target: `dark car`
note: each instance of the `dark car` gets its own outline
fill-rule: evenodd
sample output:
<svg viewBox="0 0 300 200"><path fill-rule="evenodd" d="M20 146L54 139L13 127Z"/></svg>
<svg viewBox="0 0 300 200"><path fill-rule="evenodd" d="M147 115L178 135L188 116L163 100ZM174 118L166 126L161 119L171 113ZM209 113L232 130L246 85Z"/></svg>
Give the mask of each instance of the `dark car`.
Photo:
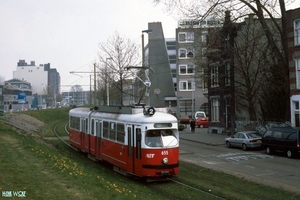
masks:
<svg viewBox="0 0 300 200"><path fill-rule="evenodd" d="M260 134L255 131L244 131L242 132L238 132L236 133L232 136L228 138L225 138L225 142L228 148L233 147L237 147L241 148L246 151L249 148L260 148L261 146L261 140L262 138Z"/></svg>
<svg viewBox="0 0 300 200"><path fill-rule="evenodd" d="M288 158L290 158L297 155L300 155L300 137L299 128L287 127L278 127L276 128L272 128L265 132L262 138L262 147L267 150L266 151L267 154L271 154L274 152L281 152L285 153Z"/></svg>

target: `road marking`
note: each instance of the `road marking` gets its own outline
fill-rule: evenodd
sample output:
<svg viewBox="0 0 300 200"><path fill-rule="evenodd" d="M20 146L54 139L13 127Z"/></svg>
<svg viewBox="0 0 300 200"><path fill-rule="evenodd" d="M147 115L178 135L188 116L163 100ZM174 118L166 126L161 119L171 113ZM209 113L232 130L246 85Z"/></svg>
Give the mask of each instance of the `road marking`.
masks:
<svg viewBox="0 0 300 200"><path fill-rule="evenodd" d="M276 174L276 172L270 170L266 170L267 173L261 174L256 174L256 176L266 176Z"/></svg>
<svg viewBox="0 0 300 200"><path fill-rule="evenodd" d="M260 153L247 152L239 153L241 152L237 152L235 153L228 153L216 155L219 158L225 158L226 160L235 161L237 162L240 161L254 160L259 159L273 159L274 157L269 155L259 154Z"/></svg>
<svg viewBox="0 0 300 200"><path fill-rule="evenodd" d="M216 156L219 157L226 157L231 156L246 155L252 155L256 153L248 152L241 152L243 153L239 152L233 152L235 153L230 153L220 154Z"/></svg>
<svg viewBox="0 0 300 200"><path fill-rule="evenodd" d="M207 161L201 161L203 162L210 165L215 165L219 163L220 162Z"/></svg>

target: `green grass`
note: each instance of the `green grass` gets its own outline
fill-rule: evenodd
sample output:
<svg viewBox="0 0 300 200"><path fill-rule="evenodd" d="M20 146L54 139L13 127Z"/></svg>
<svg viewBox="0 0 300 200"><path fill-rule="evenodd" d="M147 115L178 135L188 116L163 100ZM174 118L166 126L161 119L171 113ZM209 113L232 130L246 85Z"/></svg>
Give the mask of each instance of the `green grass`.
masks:
<svg viewBox="0 0 300 200"><path fill-rule="evenodd" d="M64 119L68 119L68 111L72 108L67 107L67 108L52 109L36 110L30 110L24 113L42 121L50 126L54 124L59 121L60 121Z"/></svg>
<svg viewBox="0 0 300 200"><path fill-rule="evenodd" d="M153 198L164 199L151 193L151 198L146 196L150 193L143 185L138 184L134 181L115 173L106 165L95 163L86 158L83 154L66 149L59 144L57 146L62 148L58 150L37 141L33 138L16 133L7 126L0 122L0 152L1 150L0 159L1 162L0 167L0 191L26 191L26 196L30 199L99 199L100 196L103 199L129 199L140 198L151 199Z"/></svg>
<svg viewBox="0 0 300 200"><path fill-rule="evenodd" d="M154 199L158 200L163 199L217 199L217 198L189 187L172 182L166 182L146 183L114 173L110 165L104 162L95 163L88 159L85 154L74 151L58 140L41 140L36 137L17 133L10 127L0 122L0 195L2 191L26 191L26 199L138 199ZM300 199L300 196L275 188L269 187L230 175L194 165L188 163L180 162L180 173L175 179L193 187L214 195L229 199ZM38 119L44 120L49 127L56 125L60 118L63 122L58 125L59 132L63 132L65 122L67 122L67 110L59 109L55 110L32 111L28 112L31 116L37 116Z"/></svg>
<svg viewBox="0 0 300 200"><path fill-rule="evenodd" d="M27 114L31 116L44 122L45 124L45 132L44 136L52 136L54 135L52 129L53 131L53 127L59 122L63 120L68 121L68 111L72 108L67 107L67 108L54 109L36 110L31 110L26 112L25 114Z"/></svg>

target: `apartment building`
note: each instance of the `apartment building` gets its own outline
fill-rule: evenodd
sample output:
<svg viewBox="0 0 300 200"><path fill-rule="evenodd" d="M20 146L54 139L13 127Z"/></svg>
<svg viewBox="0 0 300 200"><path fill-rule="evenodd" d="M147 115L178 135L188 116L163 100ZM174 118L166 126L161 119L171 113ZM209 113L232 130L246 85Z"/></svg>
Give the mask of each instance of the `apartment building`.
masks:
<svg viewBox="0 0 300 200"><path fill-rule="evenodd" d="M298 9L288 10L287 13L287 19L288 41L288 50L289 54L288 55L290 83L290 95L291 95L290 99L291 121L291 125L294 126L299 127L300 125L300 105L299 107L300 101L300 8L296 8Z"/></svg>
<svg viewBox="0 0 300 200"><path fill-rule="evenodd" d="M31 91L33 95L37 100L33 101L33 107L37 107L39 103L39 105L43 104L42 108L43 107L48 106L56 106L56 97L60 92L60 85L61 81L60 79L60 75L55 68L50 68L50 63L37 65L36 65L34 60L29 63L25 62L25 60L18 60L16 71L13 71L13 78L16 79L28 82L31 86Z"/></svg>
<svg viewBox="0 0 300 200"><path fill-rule="evenodd" d="M188 115L193 119L195 111L203 111L209 114L207 94L208 95L206 74L207 64L207 50L208 44L207 39L210 31L222 26L223 21L214 19L209 19L205 20L183 20L179 21L178 27L176 30L176 49L177 47L176 55L177 61L176 65L177 71L177 98L178 112L181 115Z"/></svg>
<svg viewBox="0 0 300 200"><path fill-rule="evenodd" d="M7 112L9 110L9 106L11 106L13 111L21 111L31 109L33 104L34 104L34 101L32 97L32 90L31 85L30 83L23 80L17 79L15 78L4 82L4 84L2 88L3 109Z"/></svg>

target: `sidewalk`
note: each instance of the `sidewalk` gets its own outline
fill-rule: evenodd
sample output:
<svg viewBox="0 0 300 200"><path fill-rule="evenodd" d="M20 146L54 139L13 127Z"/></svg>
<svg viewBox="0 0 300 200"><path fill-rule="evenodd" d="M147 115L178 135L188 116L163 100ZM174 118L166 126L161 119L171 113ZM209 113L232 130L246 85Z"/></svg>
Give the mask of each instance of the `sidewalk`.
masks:
<svg viewBox="0 0 300 200"><path fill-rule="evenodd" d="M201 143L209 145L217 146L218 145L225 145L225 138L229 137L231 137L226 134L219 134L207 133L207 128L195 128L195 132L193 134L189 129L189 127L180 132L179 130L179 135L180 139L195 141Z"/></svg>

